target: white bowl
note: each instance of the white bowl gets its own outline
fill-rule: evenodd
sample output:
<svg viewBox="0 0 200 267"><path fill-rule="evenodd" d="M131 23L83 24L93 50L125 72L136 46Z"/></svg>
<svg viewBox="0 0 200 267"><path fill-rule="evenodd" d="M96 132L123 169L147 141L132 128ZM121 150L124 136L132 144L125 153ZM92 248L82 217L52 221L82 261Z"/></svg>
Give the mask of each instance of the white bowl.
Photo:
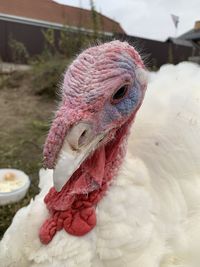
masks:
<svg viewBox="0 0 200 267"><path fill-rule="evenodd" d="M15 169L0 169L0 182L2 182L5 178L5 176L11 174L11 173L15 175L16 180L22 182L20 183L22 184L17 186L19 187L11 190L12 191L6 192L0 190L0 205L4 205L12 203L17 202L23 198L26 194L30 185L30 180L28 176L22 171Z"/></svg>

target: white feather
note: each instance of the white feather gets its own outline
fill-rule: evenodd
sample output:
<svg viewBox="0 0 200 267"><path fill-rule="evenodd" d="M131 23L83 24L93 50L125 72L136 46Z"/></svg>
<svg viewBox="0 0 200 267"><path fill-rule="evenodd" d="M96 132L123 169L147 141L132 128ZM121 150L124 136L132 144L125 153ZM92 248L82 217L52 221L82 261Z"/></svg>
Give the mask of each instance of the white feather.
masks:
<svg viewBox="0 0 200 267"><path fill-rule="evenodd" d="M52 172L40 171L40 181L41 193L32 201L28 207L22 209L18 212L0 244L0 261L4 267L75 267L79 266L96 267L175 267L200 267L200 257L199 253L200 241L200 120L200 68L193 64L183 63L176 66L163 66L158 73L152 73L145 100L134 123L129 141L128 152L124 164L109 191L99 204L97 212L97 226L88 234L80 238L69 235L64 231L58 232L49 245L42 245L39 240L38 235L39 228L48 214L43 201L44 196L52 184Z"/></svg>

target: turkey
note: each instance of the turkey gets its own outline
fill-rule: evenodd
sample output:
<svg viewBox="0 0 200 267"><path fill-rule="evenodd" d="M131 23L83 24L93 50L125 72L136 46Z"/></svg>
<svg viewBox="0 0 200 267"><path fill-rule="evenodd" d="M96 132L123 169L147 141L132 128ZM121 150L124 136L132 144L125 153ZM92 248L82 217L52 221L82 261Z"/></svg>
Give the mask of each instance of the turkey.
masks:
<svg viewBox="0 0 200 267"><path fill-rule="evenodd" d="M0 263L2 267L109 267L198 267L200 263L200 146L199 142L200 130L200 67L191 63L182 63L176 66L170 65L163 66L159 71L148 75L141 58L134 48L126 42L113 41L89 48L80 54L69 67L65 73L61 93L61 100L44 147L44 164L47 169L40 169L40 194L26 207L18 211L0 243ZM142 105L148 79L149 83L144 102ZM138 110L137 119L134 118Z"/></svg>

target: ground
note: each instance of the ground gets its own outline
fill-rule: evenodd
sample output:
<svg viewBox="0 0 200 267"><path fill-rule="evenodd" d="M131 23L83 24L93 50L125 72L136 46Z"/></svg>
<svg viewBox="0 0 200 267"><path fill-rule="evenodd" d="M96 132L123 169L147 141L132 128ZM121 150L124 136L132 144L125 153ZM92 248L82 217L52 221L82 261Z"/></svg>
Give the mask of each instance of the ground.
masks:
<svg viewBox="0 0 200 267"><path fill-rule="evenodd" d="M8 205L0 207L0 238L10 224L14 215L19 208L27 204L30 200L38 191L38 171L42 164L42 148L55 108L55 100L51 99L46 96L36 95L30 81L31 79L30 74L27 72L14 73L11 75L1 75L0 78L0 168L15 168L20 169L27 173L31 180L31 184L30 189L27 195L23 200L16 204Z"/></svg>

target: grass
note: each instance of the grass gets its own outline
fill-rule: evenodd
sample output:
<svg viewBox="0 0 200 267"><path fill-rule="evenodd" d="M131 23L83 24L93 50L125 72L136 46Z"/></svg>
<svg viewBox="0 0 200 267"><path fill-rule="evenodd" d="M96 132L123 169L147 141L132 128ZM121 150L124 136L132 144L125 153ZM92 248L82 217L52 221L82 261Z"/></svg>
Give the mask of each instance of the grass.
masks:
<svg viewBox="0 0 200 267"><path fill-rule="evenodd" d="M22 75L13 74L9 77L1 77L0 90L0 168L14 168L22 170L29 175L31 181L31 185L28 193L24 199L17 203L9 205L0 206L0 239L11 223L13 217L19 208L27 205L31 199L39 192L38 185L38 174L39 170L42 166L42 151L45 138L49 128L49 122L52 116L52 111L54 110L55 106L54 100L52 100L46 96L35 95L35 94L30 85L30 77L27 72Z"/></svg>
<svg viewBox="0 0 200 267"><path fill-rule="evenodd" d="M11 136L5 134L1 135L0 152L0 156L1 160L0 164L0 168L14 168L23 170L24 172L28 174L31 180L31 184L29 192L23 200L15 204L10 205L0 206L0 212L1 216L0 223L0 236L2 236L7 228L10 224L13 217L19 208L27 205L32 197L33 197L39 192L38 187L38 171L42 166L42 145L44 141L45 134L47 130L45 124L41 121L31 120L30 118L30 122L27 126L26 130L22 133L17 132ZM1 141L4 140L4 142Z"/></svg>

